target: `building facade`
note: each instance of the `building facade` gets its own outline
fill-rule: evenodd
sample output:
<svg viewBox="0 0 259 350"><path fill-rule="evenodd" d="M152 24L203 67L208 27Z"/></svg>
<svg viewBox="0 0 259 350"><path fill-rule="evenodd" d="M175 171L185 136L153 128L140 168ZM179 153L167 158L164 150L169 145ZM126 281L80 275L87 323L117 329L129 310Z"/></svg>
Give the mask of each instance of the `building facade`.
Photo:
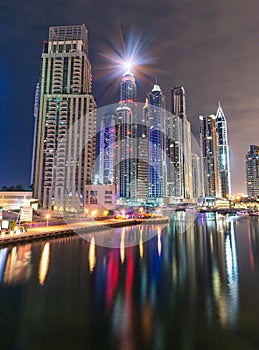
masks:
<svg viewBox="0 0 259 350"><path fill-rule="evenodd" d="M148 117L149 116L148 109L148 100L146 97L146 101L143 107L142 112L142 120L138 123L137 128L137 153L138 151L137 158L137 198L140 205L146 202L148 197L149 191L149 179L148 175L149 165L149 140ZM140 110L137 111L140 113Z"/></svg>
<svg viewBox="0 0 259 350"><path fill-rule="evenodd" d="M211 115L209 116L200 116L200 144L201 152L202 174L203 197L208 197L217 198L221 197L221 190L219 170L218 159L218 136L216 122L216 115Z"/></svg>
<svg viewBox="0 0 259 350"><path fill-rule="evenodd" d="M247 189L247 193L249 197L259 197L259 146L254 145L250 145L250 148L246 156L246 177Z"/></svg>
<svg viewBox="0 0 259 350"><path fill-rule="evenodd" d="M34 107L34 114L33 112L34 119L34 123L33 142L32 152L31 171L30 183L32 186L34 179L35 163L36 153L37 135L38 121L39 103L39 83L37 83L35 92Z"/></svg>
<svg viewBox="0 0 259 350"><path fill-rule="evenodd" d="M39 199L43 208L50 208L55 204L59 209L77 211L83 207L84 186L92 181L93 164L95 159L96 116L95 115L96 103L91 91L91 67L88 55L88 32L86 26L82 25L50 27L49 32L49 39L44 44L41 59L41 65L39 87L39 97L37 131L37 137L33 178L34 196Z"/></svg>
<svg viewBox="0 0 259 350"><path fill-rule="evenodd" d="M102 184L114 184L114 151L116 132L115 134L117 119L117 117L113 110L109 110L105 112L105 113L101 121L100 130L100 145L99 162L98 181Z"/></svg>
<svg viewBox="0 0 259 350"><path fill-rule="evenodd" d="M231 185L230 162L229 149L228 140L228 136L227 123L226 118L222 109L220 102L219 103L216 115L216 124L218 136L218 161L220 178L221 188L221 194L224 199L231 195Z"/></svg>
<svg viewBox="0 0 259 350"><path fill-rule="evenodd" d="M192 155L192 179L193 185L192 183L193 193L193 198L198 199L196 198L202 197L202 188L201 183L202 185L201 176L201 167L200 156L194 153Z"/></svg>
<svg viewBox="0 0 259 350"><path fill-rule="evenodd" d="M148 122L149 153L148 187L148 194L149 200L158 202L158 204L163 203L163 198L167 197L167 178L166 155L166 131L165 124L166 120L165 105L165 97L160 89L159 85L155 84L152 90L148 95Z"/></svg>
<svg viewBox="0 0 259 350"><path fill-rule="evenodd" d="M117 119L116 128L115 144L114 165L114 178L117 191L117 196L126 202L137 202L137 127L136 104L136 94L137 88L134 75L130 71L126 71L121 79L120 88L120 99L119 104L116 110Z"/></svg>
<svg viewBox="0 0 259 350"><path fill-rule="evenodd" d="M116 202L116 195L115 186L110 184L103 185L99 184L97 185L85 185L84 208L84 213L88 215L97 216L105 216L109 213L106 211L114 210Z"/></svg>
<svg viewBox="0 0 259 350"><path fill-rule="evenodd" d="M190 123L187 119L186 112L186 97L184 88L181 86L172 89L171 94L172 116L172 121L168 120L169 125L168 130L170 130L170 137L171 143L168 148L172 148L171 152L173 159L169 170L170 176L169 182L173 181L173 185L171 185L170 196L182 199L188 199L192 198L192 168L191 145L191 132Z"/></svg>

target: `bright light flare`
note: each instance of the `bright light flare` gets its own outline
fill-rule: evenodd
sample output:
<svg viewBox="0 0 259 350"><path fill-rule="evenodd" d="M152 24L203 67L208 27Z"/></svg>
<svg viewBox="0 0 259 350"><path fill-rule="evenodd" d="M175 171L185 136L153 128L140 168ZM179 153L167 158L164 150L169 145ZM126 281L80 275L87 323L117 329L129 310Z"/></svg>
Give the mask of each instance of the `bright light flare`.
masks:
<svg viewBox="0 0 259 350"><path fill-rule="evenodd" d="M127 71L129 71L137 77L138 83L151 82L153 83L155 77L160 71L155 64L161 54L161 51L157 44L152 46L160 53L155 55L154 49L150 49L151 45L154 40L150 36L131 30L126 36L120 27L117 32L117 37L115 36L112 41L101 44L98 54L99 54L99 62L96 68L96 76L104 81L105 79L105 86L102 87L109 93L113 93L114 94L119 85L119 82L123 74ZM107 84L109 87L109 91L107 91Z"/></svg>

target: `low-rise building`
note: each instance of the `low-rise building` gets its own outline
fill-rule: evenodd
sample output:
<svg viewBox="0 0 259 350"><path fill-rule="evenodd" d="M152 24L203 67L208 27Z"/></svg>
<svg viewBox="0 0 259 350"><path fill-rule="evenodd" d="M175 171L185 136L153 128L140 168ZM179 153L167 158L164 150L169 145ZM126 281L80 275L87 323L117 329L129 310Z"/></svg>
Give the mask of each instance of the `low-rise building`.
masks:
<svg viewBox="0 0 259 350"><path fill-rule="evenodd" d="M85 213L95 216L100 216L107 215L107 211L114 210L116 201L116 196L115 185L107 184L103 185L99 184L97 185L85 185L84 208Z"/></svg>
<svg viewBox="0 0 259 350"><path fill-rule="evenodd" d="M32 206L32 202L34 205L37 201L36 199L32 198L32 192L30 191L0 191L0 205L3 209L4 210L18 210L22 207L28 207ZM34 209L37 209L37 203Z"/></svg>

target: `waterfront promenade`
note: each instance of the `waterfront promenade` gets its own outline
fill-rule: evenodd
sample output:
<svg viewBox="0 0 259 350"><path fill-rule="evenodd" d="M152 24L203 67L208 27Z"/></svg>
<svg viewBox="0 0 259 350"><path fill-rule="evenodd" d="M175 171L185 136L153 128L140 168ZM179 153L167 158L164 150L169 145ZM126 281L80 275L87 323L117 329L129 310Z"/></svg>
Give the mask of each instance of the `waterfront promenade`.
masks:
<svg viewBox="0 0 259 350"><path fill-rule="evenodd" d="M20 243L24 243L44 239L59 238L57 237L68 236L83 233L89 233L93 232L100 231L114 227L122 227L136 225L144 223L147 224L153 224L166 223L169 221L168 217L165 216L161 217L151 218L146 220L142 219L137 219L121 220L113 219L98 221L79 221L69 222L66 224L47 226L36 227L28 228L26 232L17 234L0 234L0 247Z"/></svg>

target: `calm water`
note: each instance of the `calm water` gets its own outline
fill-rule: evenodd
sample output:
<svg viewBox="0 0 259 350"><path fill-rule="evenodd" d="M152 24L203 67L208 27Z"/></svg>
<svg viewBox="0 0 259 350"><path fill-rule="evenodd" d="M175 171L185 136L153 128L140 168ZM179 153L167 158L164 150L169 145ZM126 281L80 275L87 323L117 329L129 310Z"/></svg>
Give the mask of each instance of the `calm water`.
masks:
<svg viewBox="0 0 259 350"><path fill-rule="evenodd" d="M119 248L104 248L77 237L72 237L0 249L0 349L7 349L138 349L259 349L259 218L242 218L229 220L212 215L199 216L187 231L184 230L186 222L185 214L177 213L178 220L163 228L152 225L132 227L105 233L112 240L139 238L139 245L127 248L121 243ZM143 243L143 237L154 237L148 241Z"/></svg>

